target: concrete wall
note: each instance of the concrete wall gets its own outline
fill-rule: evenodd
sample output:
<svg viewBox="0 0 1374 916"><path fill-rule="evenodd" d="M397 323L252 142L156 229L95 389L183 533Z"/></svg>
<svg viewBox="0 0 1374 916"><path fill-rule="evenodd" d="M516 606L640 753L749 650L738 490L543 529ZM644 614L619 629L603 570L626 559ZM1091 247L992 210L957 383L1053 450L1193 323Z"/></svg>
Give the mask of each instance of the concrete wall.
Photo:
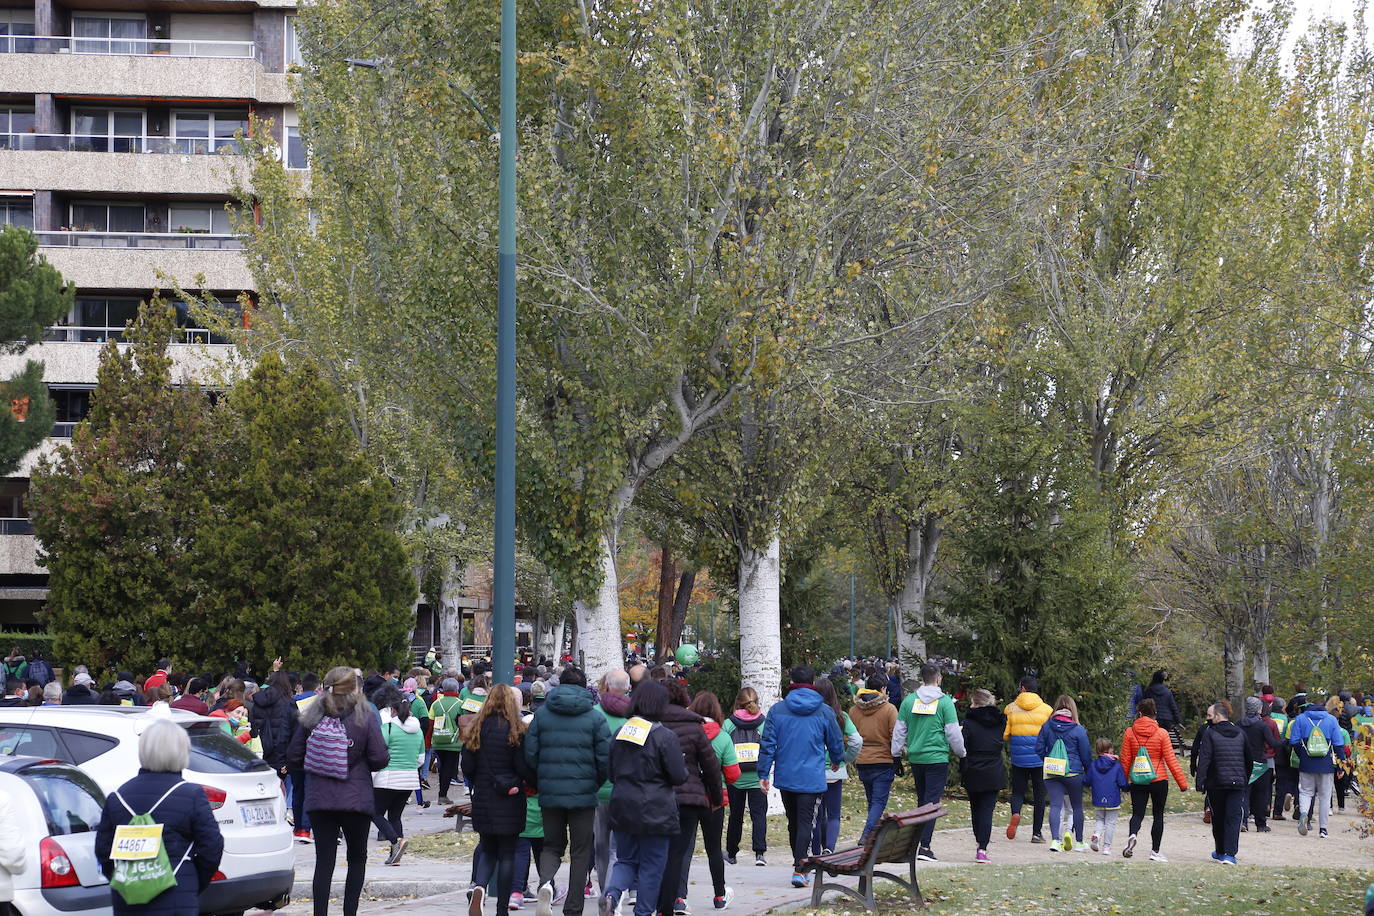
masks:
<svg viewBox="0 0 1374 916"><path fill-rule="evenodd" d="M61 151L55 152L0 150L0 187L11 189L55 190L74 192L107 192L165 194L169 192L191 195L228 195L236 180L246 184L249 175L248 162L239 156L80 152Z"/></svg>
<svg viewBox="0 0 1374 916"><path fill-rule="evenodd" d="M9 377L21 370L29 358L43 362L45 381L56 384L92 384L96 383L100 351L104 345L96 343L76 343L51 342L38 344L19 354L6 354L0 357L0 376ZM204 379L216 373L219 367L232 358L235 348L231 345L207 344L172 344L168 350L173 362L172 374L175 382L194 378Z"/></svg>
<svg viewBox="0 0 1374 916"><path fill-rule="evenodd" d="M154 55L144 56L126 56L58 53L54 54L0 54L0 85L9 93L55 93L110 97L199 98L258 100L283 104L291 99L285 74L266 74L258 61L249 59L187 58Z"/></svg>
<svg viewBox="0 0 1374 916"><path fill-rule="evenodd" d="M43 574L47 571L37 564L38 550L38 541L34 535L9 535L0 537L0 570L8 574Z"/></svg>
<svg viewBox="0 0 1374 916"><path fill-rule="evenodd" d="M159 270L176 279L185 288L200 288L234 293L255 288L242 251L232 250L96 248L41 247L40 253L69 280L81 288L146 290L154 287L169 288L169 283L158 279ZM203 281L198 281L196 276L204 274Z"/></svg>

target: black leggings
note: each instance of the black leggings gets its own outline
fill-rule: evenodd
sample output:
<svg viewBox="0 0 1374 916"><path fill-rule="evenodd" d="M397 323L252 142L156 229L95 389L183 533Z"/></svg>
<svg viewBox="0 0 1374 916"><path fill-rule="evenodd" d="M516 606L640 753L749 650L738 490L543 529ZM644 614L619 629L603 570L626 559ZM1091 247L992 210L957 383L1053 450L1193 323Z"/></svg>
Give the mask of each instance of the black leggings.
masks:
<svg viewBox="0 0 1374 916"><path fill-rule="evenodd" d="M726 850L733 857L739 852L742 837L744 816L747 808L751 823L751 845L754 853L763 853L767 851L767 814L768 798L761 788L740 789L730 785L727 789L729 800L729 815L726 836Z"/></svg>
<svg viewBox="0 0 1374 916"><path fill-rule="evenodd" d="M1152 850L1156 852L1160 851L1164 829L1164 818L1169 786L1168 780L1158 780L1145 786L1131 785L1130 790L1132 812L1129 824L1128 834L1132 836L1137 835L1144 821L1146 804L1150 803L1152 807L1152 823L1151 830Z"/></svg>
<svg viewBox="0 0 1374 916"><path fill-rule="evenodd" d="M372 821L384 839L392 843L405 835L402 820L402 816L409 794L409 790L382 788L374 788L374 807L377 813L373 815Z"/></svg>
<svg viewBox="0 0 1374 916"><path fill-rule="evenodd" d="M660 886L658 912L668 914L673 913L677 894L686 862L690 861L688 850L694 849L699 825L708 808L701 806L680 804L678 808L679 816L679 832L670 839L666 869Z"/></svg>
<svg viewBox="0 0 1374 916"><path fill-rule="evenodd" d="M989 846L995 809L999 792L994 790L985 792L968 792L971 813L972 827L975 837L977 849L986 850Z"/></svg>
<svg viewBox="0 0 1374 916"><path fill-rule="evenodd" d="M721 847L725 813L724 807L715 809L703 809L700 822L700 828L704 852L707 858L715 897L722 897L725 893L725 864ZM691 862L695 846L695 837L685 850L682 859L682 870L678 884L677 897L686 898Z"/></svg>
<svg viewBox="0 0 1374 916"><path fill-rule="evenodd" d="M479 833L479 849L482 854L477 856L472 877L473 884L487 889L488 895L492 895L491 883L494 872L495 880L494 897L498 916L506 916L513 885L515 852L519 837L514 835L503 835ZM581 895L582 888L570 889L567 893Z"/></svg>
<svg viewBox="0 0 1374 916"><path fill-rule="evenodd" d="M451 783L456 779L459 767L460 752L456 750L450 750L436 749L434 752L439 762L439 796L447 797Z"/></svg>
<svg viewBox="0 0 1374 916"><path fill-rule="evenodd" d="M314 810L309 812L316 843L314 872L312 886L314 916L327 916L340 832L345 842L347 867L343 904L343 916L356 916L365 877L371 816L362 812L348 811Z"/></svg>

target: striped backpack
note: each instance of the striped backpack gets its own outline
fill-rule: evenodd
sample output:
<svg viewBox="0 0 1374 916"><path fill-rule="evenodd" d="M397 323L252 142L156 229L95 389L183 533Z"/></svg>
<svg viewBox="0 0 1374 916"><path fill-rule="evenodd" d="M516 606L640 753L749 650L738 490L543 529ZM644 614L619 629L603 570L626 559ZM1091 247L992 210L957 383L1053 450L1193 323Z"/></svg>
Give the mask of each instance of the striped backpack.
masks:
<svg viewBox="0 0 1374 916"><path fill-rule="evenodd" d="M345 779L348 774L348 749L351 743L341 719L329 716L323 716L307 738L304 768L307 773L339 780Z"/></svg>

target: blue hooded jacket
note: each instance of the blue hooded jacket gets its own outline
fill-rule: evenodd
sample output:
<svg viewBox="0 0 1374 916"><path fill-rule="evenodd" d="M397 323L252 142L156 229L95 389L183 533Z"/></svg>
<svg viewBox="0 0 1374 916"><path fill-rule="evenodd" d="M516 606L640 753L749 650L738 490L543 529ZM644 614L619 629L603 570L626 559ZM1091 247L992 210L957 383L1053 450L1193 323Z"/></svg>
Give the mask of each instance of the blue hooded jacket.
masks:
<svg viewBox="0 0 1374 916"><path fill-rule="evenodd" d="M1091 754L1087 733L1082 725L1074 721L1052 716L1042 727L1036 741L1035 752L1042 760L1050 755L1057 740L1063 739L1067 753L1068 765L1066 776L1084 774Z"/></svg>
<svg viewBox="0 0 1374 916"><path fill-rule="evenodd" d="M1344 745L1338 721L1320 706L1310 706L1293 720L1290 731L1290 739L1299 760L1298 771L1309 773L1335 773L1335 758L1345 759ZM1309 756L1306 751L1306 741L1315 730L1321 730L1334 754L1318 757Z"/></svg>
<svg viewBox="0 0 1374 916"><path fill-rule="evenodd" d="M794 686L785 698L769 710L762 733L757 775L761 780L770 778L779 789L802 793L824 793L827 787L825 776L827 753L831 759L840 760L845 756L843 742L835 714L815 689Z"/></svg>
<svg viewBox="0 0 1374 916"><path fill-rule="evenodd" d="M1122 803L1122 790L1129 786L1124 770L1118 757L1103 755L1096 757L1087 769L1085 781L1090 789L1093 807L1108 809L1120 808Z"/></svg>

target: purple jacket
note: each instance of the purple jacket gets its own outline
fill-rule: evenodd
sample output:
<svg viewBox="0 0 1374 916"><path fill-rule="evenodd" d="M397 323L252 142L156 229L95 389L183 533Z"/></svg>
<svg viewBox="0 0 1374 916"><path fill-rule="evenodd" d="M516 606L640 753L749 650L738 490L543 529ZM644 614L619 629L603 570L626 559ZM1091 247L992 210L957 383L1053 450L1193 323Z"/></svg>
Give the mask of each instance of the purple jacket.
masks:
<svg viewBox="0 0 1374 916"><path fill-rule="evenodd" d="M359 724L351 713L342 720L350 742L348 753L348 776L341 780L311 774L306 781L304 809L308 812L319 810L360 812L370 815L374 813L372 772L383 769L389 763L389 749L381 733L377 715L366 715L366 724ZM302 726L294 732L287 754L287 768L298 770L303 768L307 743L310 732Z"/></svg>

